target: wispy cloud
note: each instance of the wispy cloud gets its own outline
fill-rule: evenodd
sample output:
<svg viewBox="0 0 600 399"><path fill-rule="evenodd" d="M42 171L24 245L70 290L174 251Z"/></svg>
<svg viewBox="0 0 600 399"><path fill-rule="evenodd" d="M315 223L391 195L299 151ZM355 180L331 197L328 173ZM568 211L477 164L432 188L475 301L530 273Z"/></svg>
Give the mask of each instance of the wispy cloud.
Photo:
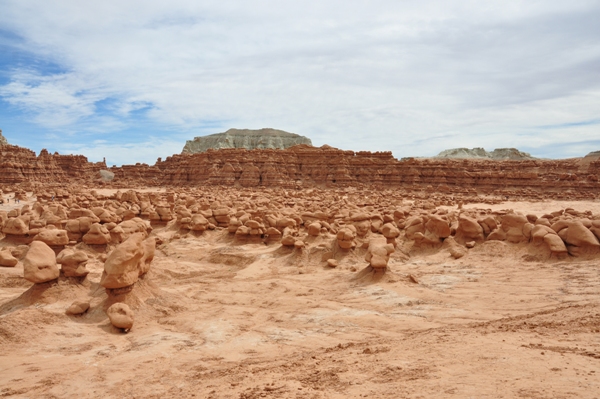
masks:
<svg viewBox="0 0 600 399"><path fill-rule="evenodd" d="M0 115L16 127L19 120L34 121L41 130L61 133L61 138L52 143L57 150L68 148L68 141L79 140L77 149L92 153L148 143L137 133L143 125L147 134L170 142L177 131L178 153L187 138L237 127L275 127L309 136L316 145L327 144L346 149L393 150L396 156L431 155L450 147L533 147L567 142L575 129L583 140L599 136L597 124L580 121L597 121L600 104L600 4L591 0L528 2L519 0L478 2L453 0L348 2L327 0L312 4L253 0L224 2L175 0L165 3L136 0L75 3L61 0L46 4L30 0L4 0L0 17L0 47L20 56L0 59L4 76L0 81ZM88 144L107 137L118 139L117 148ZM153 162L149 152L136 151L133 161Z"/></svg>

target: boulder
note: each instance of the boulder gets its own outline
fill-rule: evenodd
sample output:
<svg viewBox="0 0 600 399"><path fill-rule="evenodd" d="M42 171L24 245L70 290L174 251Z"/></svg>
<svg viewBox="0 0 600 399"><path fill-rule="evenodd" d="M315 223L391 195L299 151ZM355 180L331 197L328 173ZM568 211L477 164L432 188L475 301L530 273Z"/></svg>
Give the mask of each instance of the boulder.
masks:
<svg viewBox="0 0 600 399"><path fill-rule="evenodd" d="M28 234L29 230L28 223L20 217L12 218L7 220L3 227L2 232L6 234L23 236Z"/></svg>
<svg viewBox="0 0 600 399"><path fill-rule="evenodd" d="M89 301L74 301L66 311L67 316L68 315L79 315L85 313L89 309L90 305Z"/></svg>
<svg viewBox="0 0 600 399"><path fill-rule="evenodd" d="M340 248L345 249L349 249L354 248L356 244L355 244L354 240L356 237L356 230L353 225L348 227L344 227L339 230L337 234L337 242Z"/></svg>
<svg viewBox="0 0 600 399"><path fill-rule="evenodd" d="M86 269L86 265L88 261L88 257L86 253L82 251L76 250L72 248L66 248L58 254L56 260L58 264L61 264L61 268L63 273L66 277L81 277L85 276L90 272Z"/></svg>
<svg viewBox="0 0 600 399"><path fill-rule="evenodd" d="M319 236L321 231L321 223L317 222L312 222L314 223L309 224L308 229L308 234L312 236Z"/></svg>
<svg viewBox="0 0 600 399"><path fill-rule="evenodd" d="M449 237L451 233L449 222L436 215L429 215L425 224L426 230L432 233L436 238L443 239Z"/></svg>
<svg viewBox="0 0 600 399"><path fill-rule="evenodd" d="M140 262L144 257L144 246L142 243L144 239L143 233L135 233L122 243L117 246L108 256L104 265L104 271L101 278L100 285L108 289L113 289L127 287L132 285L138 280L140 273Z"/></svg>
<svg viewBox="0 0 600 399"><path fill-rule="evenodd" d="M457 242L463 244L468 241L473 241L480 242L484 239L482 226L478 224L476 220L464 215L460 215L458 221L458 226L456 231L455 238Z"/></svg>
<svg viewBox="0 0 600 399"><path fill-rule="evenodd" d="M203 231L207 230L209 222L208 221L203 215L199 214L194 214L191 219L190 223L189 224L189 229L193 231Z"/></svg>
<svg viewBox="0 0 600 399"><path fill-rule="evenodd" d="M23 259L24 274L24 278L34 283L43 283L59 278L60 272L56 262L56 256L53 250L48 245L41 241L33 241L30 245L29 249Z"/></svg>
<svg viewBox="0 0 600 399"><path fill-rule="evenodd" d="M370 266L376 269L383 269L387 268L388 263L390 254L394 252L394 246L391 244L387 244L385 237L378 237L370 240L367 252L365 256L365 261L369 262Z"/></svg>
<svg viewBox="0 0 600 399"><path fill-rule="evenodd" d="M105 226L98 223L93 223L88 232L81 238L83 242L89 245L105 245L109 243L111 239L111 234Z"/></svg>
<svg viewBox="0 0 600 399"><path fill-rule="evenodd" d="M134 313L127 304L121 303L115 303L108 308L106 312L112 325L117 328L125 330L129 330L132 328L134 321Z"/></svg>
<svg viewBox="0 0 600 399"><path fill-rule="evenodd" d="M7 267L13 267L17 265L18 261L18 259L13 256L10 249L3 249L0 253L0 266Z"/></svg>
<svg viewBox="0 0 600 399"><path fill-rule="evenodd" d="M69 239L68 235L67 230L51 229L44 229L37 234L34 238L34 240L41 241L45 243L50 246L60 246L65 245L69 243Z"/></svg>

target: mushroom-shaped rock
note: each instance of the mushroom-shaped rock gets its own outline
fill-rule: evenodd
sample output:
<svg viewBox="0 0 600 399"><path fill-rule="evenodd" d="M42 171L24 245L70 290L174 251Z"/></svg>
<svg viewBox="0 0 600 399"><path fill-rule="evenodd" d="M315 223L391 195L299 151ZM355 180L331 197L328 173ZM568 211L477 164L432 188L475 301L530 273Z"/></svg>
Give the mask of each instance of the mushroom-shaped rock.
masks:
<svg viewBox="0 0 600 399"><path fill-rule="evenodd" d="M94 223L86 234L82 237L82 241L87 244L92 245L104 245L109 243L111 239L110 233L105 226L98 223Z"/></svg>
<svg viewBox="0 0 600 399"><path fill-rule="evenodd" d="M392 244L387 244L386 240L382 237L378 237L370 240L367 253L365 256L365 260L370 263L370 266L376 269L385 269L387 266L390 254L394 252L394 248Z"/></svg>
<svg viewBox="0 0 600 399"><path fill-rule="evenodd" d="M1 251L0 252L0 266L9 267L13 267L17 265L18 261L18 259L13 256L10 250L11 249L5 249Z"/></svg>
<svg viewBox="0 0 600 399"><path fill-rule="evenodd" d="M337 234L337 242L340 248L345 249L351 249L356 245L354 241L356 237L356 230L353 225L349 227L345 227L340 229Z"/></svg>
<svg viewBox="0 0 600 399"><path fill-rule="evenodd" d="M295 246L296 239L297 238L291 235L284 235L282 239L281 240L281 244L284 246Z"/></svg>
<svg viewBox="0 0 600 399"><path fill-rule="evenodd" d="M144 239L143 233L135 233L122 243L117 246L110 254L106 260L100 284L107 289L113 289L127 287L133 285L139 279L140 268L139 264L144 256L144 247L142 243Z"/></svg>
<svg viewBox="0 0 600 399"><path fill-rule="evenodd" d="M90 305L89 301L74 301L66 311L67 316L68 315L79 315L84 313L89 309Z"/></svg>
<svg viewBox="0 0 600 399"><path fill-rule="evenodd" d="M451 233L449 222L436 215L429 215L427 219L428 219L425 225L426 230L430 232L438 238L443 239L449 237Z"/></svg>
<svg viewBox="0 0 600 399"><path fill-rule="evenodd" d="M543 240L548 246L551 252L556 254L567 253L567 249L562 239L556 234L550 233L544 235Z"/></svg>
<svg viewBox="0 0 600 399"><path fill-rule="evenodd" d="M312 236L319 236L319 235L321 231L321 227L322 227L320 222L314 222L308 225L308 234Z"/></svg>
<svg viewBox="0 0 600 399"><path fill-rule="evenodd" d="M2 230L3 233L13 235L26 235L29 230L28 223L20 217L15 217L17 218L12 218L7 220Z"/></svg>
<svg viewBox="0 0 600 399"><path fill-rule="evenodd" d="M370 230L371 226L371 221L369 220L363 220L361 221L353 223L356 230L356 235L360 237L364 237Z"/></svg>
<svg viewBox="0 0 600 399"><path fill-rule="evenodd" d="M34 240L41 241L45 243L50 246L59 246L68 244L69 238L66 230L54 229L44 229L35 236Z"/></svg>
<svg viewBox="0 0 600 399"><path fill-rule="evenodd" d="M415 217L408 218L405 223L406 235L407 239L414 239L417 233L425 233L425 228L424 221L422 217Z"/></svg>
<svg viewBox="0 0 600 399"><path fill-rule="evenodd" d="M190 223L189 224L189 229L193 231L205 231L208 227L209 222L208 221L203 215L199 214L194 214L191 219Z"/></svg>
<svg viewBox="0 0 600 399"><path fill-rule="evenodd" d="M282 232L277 229L278 228L272 227L267 228L265 235L266 234L268 241L279 241L282 237Z"/></svg>
<svg viewBox="0 0 600 399"><path fill-rule="evenodd" d="M474 241L479 242L484 240L482 227L478 224L476 220L465 215L461 215L458 220L458 225L455 237L456 241L460 243L464 243L468 241Z"/></svg>
<svg viewBox="0 0 600 399"><path fill-rule="evenodd" d="M66 248L58 254L56 259L58 264L61 264L63 273L67 277L81 277L85 276L90 272L86 269L86 265L88 261L88 257L86 253L82 251L76 250L72 248Z"/></svg>
<svg viewBox="0 0 600 399"><path fill-rule="evenodd" d="M502 219L501 225L501 229L506 233L506 240L513 243L517 243L526 241L530 238L524 234L524 226L529 224L528 220L525 216L518 214L510 213L505 215Z"/></svg>
<svg viewBox="0 0 600 399"><path fill-rule="evenodd" d="M134 321L134 313L127 304L121 303L115 303L108 308L106 312L112 325L117 328L125 330L129 330L132 328Z"/></svg>
<svg viewBox="0 0 600 399"><path fill-rule="evenodd" d="M119 226L123 229L122 238L121 236L122 242L126 240L133 234L141 232L146 236L153 230L149 222L145 221L141 218L135 217L135 218L121 222L118 226Z"/></svg>
<svg viewBox="0 0 600 399"><path fill-rule="evenodd" d="M393 239L397 238L400 234L400 230L391 223L386 223L382 226L381 231L382 235L387 239Z"/></svg>
<svg viewBox="0 0 600 399"><path fill-rule="evenodd" d="M30 245L29 249L23 259L24 274L24 278L34 283L44 283L58 278L60 274L60 271L57 265L54 251L46 244L41 241L33 241Z"/></svg>

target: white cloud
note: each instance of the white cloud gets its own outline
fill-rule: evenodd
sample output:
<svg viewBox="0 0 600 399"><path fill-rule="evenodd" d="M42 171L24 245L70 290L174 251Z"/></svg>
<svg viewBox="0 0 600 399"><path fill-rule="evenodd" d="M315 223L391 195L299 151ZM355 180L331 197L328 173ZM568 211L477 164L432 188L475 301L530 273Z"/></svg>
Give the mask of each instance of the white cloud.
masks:
<svg viewBox="0 0 600 399"><path fill-rule="evenodd" d="M545 130L538 127L596 119L600 105L598 71L600 67L600 8L596 1L389 1L353 2L331 0L316 2L268 1L126 1L81 2L55 1L48 4L25 0L2 2L1 26L23 38L13 45L59 66L59 71L14 68L10 82L0 88L2 99L31 113L40 126L71 132L64 140L72 140L73 132L85 131L90 137L146 124L161 130L191 132L188 138L236 127L274 127L306 135L317 145L328 144L345 149L392 150L396 156L431 155L452 146L531 147L571 141L573 128ZM597 125L576 127L578 137L588 139L598 135ZM80 151L117 150L121 147L79 146ZM178 153L184 143L182 136L176 147Z"/></svg>

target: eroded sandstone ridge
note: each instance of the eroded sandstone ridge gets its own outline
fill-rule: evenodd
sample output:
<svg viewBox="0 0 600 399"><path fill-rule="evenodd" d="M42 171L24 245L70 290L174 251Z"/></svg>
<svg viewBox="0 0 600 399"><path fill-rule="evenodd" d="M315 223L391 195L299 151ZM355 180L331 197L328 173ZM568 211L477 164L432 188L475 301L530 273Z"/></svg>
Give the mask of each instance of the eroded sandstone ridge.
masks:
<svg viewBox="0 0 600 399"><path fill-rule="evenodd" d="M57 153L51 154L44 148L37 157L34 151L22 147L5 144L0 147L0 183L6 184L19 183L63 183L97 179L101 169L106 169L105 162L92 163L83 155L61 155Z"/></svg>
<svg viewBox="0 0 600 399"><path fill-rule="evenodd" d="M32 150L6 144L0 148L0 183L27 185L43 184L96 183L113 187L166 186L206 186L306 188L311 187L353 187L394 188L409 193L424 193L439 192L447 195L492 196L503 199L545 199L549 194L558 199L597 199L600 194L600 157L591 156L558 160L535 159L521 160L458 159L450 158L394 158L391 152L348 151L334 148L326 145L318 148L307 145L297 145L284 150L266 149L249 150L236 148L229 148L193 154L177 154L158 161L153 165L139 164L108 168L104 162L92 163L83 156L51 154L44 150L37 156ZM110 181L100 179L101 169L114 174L114 179ZM10 191L25 190L31 192L31 188L14 186Z"/></svg>
<svg viewBox="0 0 600 399"><path fill-rule="evenodd" d="M223 133L219 133L206 136L196 137L192 140L187 141L183 149L182 153L200 153L212 149L236 148L247 149L285 149L300 144L313 145L309 138L296 134L269 128L257 129L259 130L241 129L230 129Z"/></svg>
<svg viewBox="0 0 600 399"><path fill-rule="evenodd" d="M318 148L305 145L299 145L284 150L260 149L255 150L233 149L209 150L203 153L174 155L158 162L154 166L142 165L130 165L111 169L120 183L125 184L128 179L153 184L175 186L214 185L244 187L339 187L356 186L395 187L411 192L439 192L453 195L462 194L489 195L541 199L550 193L559 198L596 198L600 192L598 177L600 170L600 158L578 158L559 160L504 160L492 161L485 159L406 158L401 160L394 158L391 152L350 151L337 149L326 145Z"/></svg>

